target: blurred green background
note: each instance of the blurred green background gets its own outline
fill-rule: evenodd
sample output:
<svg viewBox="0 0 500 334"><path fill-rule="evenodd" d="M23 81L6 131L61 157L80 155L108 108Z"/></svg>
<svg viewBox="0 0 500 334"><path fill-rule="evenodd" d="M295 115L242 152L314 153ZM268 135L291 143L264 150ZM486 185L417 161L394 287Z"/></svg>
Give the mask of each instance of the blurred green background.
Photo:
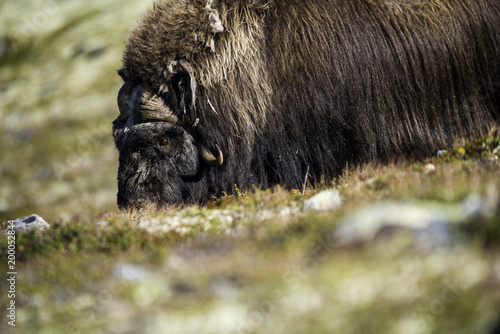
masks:
<svg viewBox="0 0 500 334"><path fill-rule="evenodd" d="M11 328L0 320L0 333L143 333L321 333L391 333L395 334L492 333L500 315L500 139L497 134L421 162L351 168L332 183L319 184L305 192L274 189L225 196L205 207L171 208L161 212L119 213L116 204L118 156L112 139L111 126L118 113L116 96L122 81L115 72L120 69L122 53L128 34L141 14L153 0L50 0L44 1L0 0L0 222L36 213L52 224L50 230L17 234L17 328ZM352 224L370 203L411 203L392 213L404 223L416 208L429 216L429 227L434 220L449 228L453 246L437 245L436 249L418 250L419 242L408 229L397 233L381 224L381 236L360 244L336 245L329 239L341 224ZM324 212L303 212L303 200L331 186L340 192L344 203L340 209ZM6 259L7 235L0 232L0 258ZM9 300L2 291L0 297L1 309ZM7 291L7 280L1 279L0 290Z"/></svg>
<svg viewBox="0 0 500 334"><path fill-rule="evenodd" d="M121 66L121 56L128 35L140 15L152 1L129 0L50 0L46 1L8 0L0 2L0 144L0 220L4 221L35 213L49 220L65 222L74 219L86 219L101 212L116 211L116 183L117 155L111 135L111 123L117 115L116 96L122 81L116 73Z"/></svg>

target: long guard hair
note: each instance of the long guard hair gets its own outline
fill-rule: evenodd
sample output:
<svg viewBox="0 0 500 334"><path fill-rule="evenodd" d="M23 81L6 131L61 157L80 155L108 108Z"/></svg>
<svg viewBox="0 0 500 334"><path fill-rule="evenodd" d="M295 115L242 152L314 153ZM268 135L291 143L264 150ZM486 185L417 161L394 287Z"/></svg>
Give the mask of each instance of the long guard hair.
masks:
<svg viewBox="0 0 500 334"><path fill-rule="evenodd" d="M190 130L196 140L213 150L216 143L224 154L224 165L207 169L202 191L191 200L204 201L209 196L232 191L235 184L244 189L257 185L264 187L281 184L291 187L300 187L308 170L311 182L335 177L349 164L384 161L399 155L408 156L417 151L433 152L452 145L457 141L485 135L500 119L500 1L496 0L208 0L164 0L155 3L152 9L145 13L130 36L124 56L124 68L130 77L159 93L165 92L171 78L171 67L181 61L188 62L193 82L191 104L186 103L176 110L176 115Z"/></svg>

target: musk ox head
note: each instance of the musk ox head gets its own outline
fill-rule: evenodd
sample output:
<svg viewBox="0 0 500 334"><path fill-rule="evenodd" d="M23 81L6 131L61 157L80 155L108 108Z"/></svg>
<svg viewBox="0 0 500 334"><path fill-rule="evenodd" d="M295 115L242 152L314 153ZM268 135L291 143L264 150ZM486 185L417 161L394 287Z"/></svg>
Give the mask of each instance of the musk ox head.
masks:
<svg viewBox="0 0 500 334"><path fill-rule="evenodd" d="M200 184L205 183L206 169L220 166L223 162L223 156L218 146L214 144L212 150L203 145L196 128L197 123L187 124L188 116L194 108L196 84L192 75L192 69L186 61L180 60L171 63L169 67L168 86L162 87L161 92L156 92L147 84L136 78L127 70L122 70L118 73L125 81L118 94L118 103L120 114L113 124L113 135L119 154L118 187L118 204L120 208L139 207L146 203L151 203L161 207L169 204L185 202L196 202L205 196L204 191Z"/></svg>
<svg viewBox="0 0 500 334"><path fill-rule="evenodd" d="M222 1L218 0L163 0L155 2L151 9L143 14L129 36L123 58L123 69L118 72L125 82L118 94L119 115L113 124L113 135L119 154L118 187L118 204L120 208L141 206L145 203L153 203L160 207L175 203L199 203L230 189L248 178L248 172L239 166L249 166L248 152L252 149L255 130L264 124L267 101L270 92L256 58L262 56L256 43L262 39L262 22L268 1L262 0ZM254 73L252 77L242 73Z"/></svg>

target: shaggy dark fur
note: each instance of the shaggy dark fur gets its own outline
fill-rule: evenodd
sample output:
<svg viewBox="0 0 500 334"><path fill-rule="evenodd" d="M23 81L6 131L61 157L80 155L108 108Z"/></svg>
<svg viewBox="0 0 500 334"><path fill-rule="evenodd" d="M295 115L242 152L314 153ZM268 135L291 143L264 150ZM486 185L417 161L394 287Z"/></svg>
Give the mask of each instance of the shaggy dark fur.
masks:
<svg viewBox="0 0 500 334"><path fill-rule="evenodd" d="M160 205L183 202L202 202L225 191L231 193L236 185L242 189L280 184L290 187L301 187L308 169L310 182L336 177L349 164L384 161L395 156L408 156L417 151L431 154L460 140L483 136L500 121L500 1L495 0L216 0L165 0L157 3L142 17L130 36L124 56L124 66L120 73L126 82L119 95L120 115L114 123L114 136L120 156L118 204L124 207L150 202ZM204 147L216 154L218 145L225 157L221 167L209 167L199 158ZM154 95L154 105L160 105L158 117L150 115L155 108L145 107L144 90Z"/></svg>

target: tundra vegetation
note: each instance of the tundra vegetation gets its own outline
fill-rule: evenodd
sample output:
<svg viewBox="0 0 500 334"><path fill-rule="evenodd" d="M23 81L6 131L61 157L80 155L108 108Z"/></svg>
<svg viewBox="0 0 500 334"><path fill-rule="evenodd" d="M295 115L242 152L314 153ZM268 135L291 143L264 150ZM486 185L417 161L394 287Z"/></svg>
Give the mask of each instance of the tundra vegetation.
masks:
<svg viewBox="0 0 500 334"><path fill-rule="evenodd" d="M116 173L118 162L109 125L118 112L114 96L122 83L115 76L130 28L148 4L137 0L31 2L7 0L0 3L0 113L2 117L0 163L0 215L3 231L10 220L36 212L52 225L49 230L17 233L17 328L8 327L1 312L1 333L160 333L490 333L498 321L500 306L500 135L494 131L478 139L447 147L445 153L413 160L395 159L385 164L350 166L338 178L319 181L303 189L286 190L280 187L242 192L236 185L234 193L213 198L206 205L120 212L116 208ZM423 248L409 230L380 232L377 237L341 245L332 237L346 221L355 223L359 214L383 204L399 204L407 208L419 208L438 221L445 221L453 236L451 241ZM335 211L303 211L305 200L326 189L337 189L344 203ZM1 305L7 302L6 268L1 268ZM5 264L7 237L0 234L0 263ZM401 220L412 211L396 212Z"/></svg>

